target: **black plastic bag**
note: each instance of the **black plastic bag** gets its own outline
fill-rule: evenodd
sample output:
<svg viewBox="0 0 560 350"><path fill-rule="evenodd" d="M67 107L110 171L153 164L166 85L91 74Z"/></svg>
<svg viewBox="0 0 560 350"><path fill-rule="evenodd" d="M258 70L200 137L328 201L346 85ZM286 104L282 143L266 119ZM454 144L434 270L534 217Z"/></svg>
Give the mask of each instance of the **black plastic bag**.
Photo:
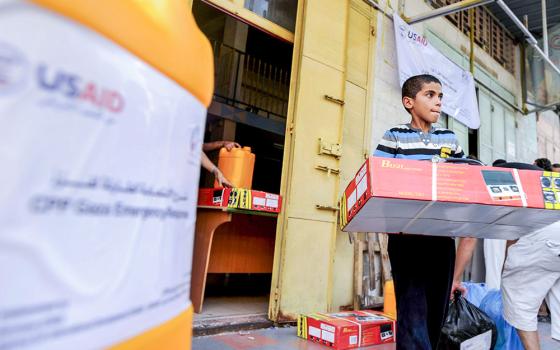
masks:
<svg viewBox="0 0 560 350"><path fill-rule="evenodd" d="M481 310L462 297L460 292L456 291L454 295L454 299L450 304L447 316L443 326L438 346L438 350L490 350L494 348L497 338L497 330L493 320Z"/></svg>

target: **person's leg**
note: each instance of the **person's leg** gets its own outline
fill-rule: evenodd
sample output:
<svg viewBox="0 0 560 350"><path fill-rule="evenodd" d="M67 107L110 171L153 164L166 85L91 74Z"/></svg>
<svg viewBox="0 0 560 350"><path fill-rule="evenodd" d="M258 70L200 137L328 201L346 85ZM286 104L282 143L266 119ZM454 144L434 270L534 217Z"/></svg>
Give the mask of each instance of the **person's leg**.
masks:
<svg viewBox="0 0 560 350"><path fill-rule="evenodd" d="M455 255L455 245L454 240L444 237L430 237L432 241L430 252L426 254L430 266L426 270L424 278L427 282L427 288L426 295L428 312L427 317L428 330L431 344L433 349L436 349L441 334L441 330L446 317L450 301L449 297L450 295L454 271Z"/></svg>
<svg viewBox="0 0 560 350"><path fill-rule="evenodd" d="M423 268L423 263L416 258L418 254L417 251L423 251L418 245L418 238L408 235L389 235L388 251L390 259L394 283L397 308L397 329L396 334L397 346L397 350L428 350L432 349L430 344L426 319L427 314L425 293L425 281L419 278L417 271Z"/></svg>
<svg viewBox="0 0 560 350"><path fill-rule="evenodd" d="M558 279L554 285L550 290L546 298L547 304L550 312L551 322L551 337L555 340L560 342L560 279Z"/></svg>
<svg viewBox="0 0 560 350"><path fill-rule="evenodd" d="M525 349L526 350L540 350L540 345L539 340L538 331L525 331L518 329L516 329L518 334Z"/></svg>
<svg viewBox="0 0 560 350"><path fill-rule="evenodd" d="M552 258L559 258L547 247L545 242L528 240L523 238L509 248L502 277L502 283L503 313L504 319L516 329L526 349L531 350L539 348L537 313L542 302L559 277L559 273L554 271Z"/></svg>

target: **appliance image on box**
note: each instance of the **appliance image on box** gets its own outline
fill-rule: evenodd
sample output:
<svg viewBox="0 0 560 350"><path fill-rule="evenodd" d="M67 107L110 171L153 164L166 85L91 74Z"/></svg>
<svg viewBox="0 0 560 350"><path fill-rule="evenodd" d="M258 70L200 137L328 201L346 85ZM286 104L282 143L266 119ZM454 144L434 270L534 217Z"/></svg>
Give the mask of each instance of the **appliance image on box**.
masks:
<svg viewBox="0 0 560 350"><path fill-rule="evenodd" d="M488 191L492 199L496 201L521 199L521 195L519 190L519 186L512 175L511 171L495 170L482 170L481 172Z"/></svg>
<svg viewBox="0 0 560 350"><path fill-rule="evenodd" d="M540 178L540 184L541 184L545 208L550 209L560 209L560 173L550 172L545 171Z"/></svg>

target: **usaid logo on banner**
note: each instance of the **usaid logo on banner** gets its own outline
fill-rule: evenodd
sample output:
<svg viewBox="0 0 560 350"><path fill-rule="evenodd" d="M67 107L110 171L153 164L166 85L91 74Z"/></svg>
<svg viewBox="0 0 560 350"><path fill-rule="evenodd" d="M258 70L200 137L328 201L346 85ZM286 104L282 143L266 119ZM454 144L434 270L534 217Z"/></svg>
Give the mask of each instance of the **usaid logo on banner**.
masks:
<svg viewBox="0 0 560 350"><path fill-rule="evenodd" d="M428 45L428 41L425 37L418 34L411 30L406 26L404 25L400 25L399 28L401 37L406 38L408 38L408 40L413 42L419 45L426 46Z"/></svg>
<svg viewBox="0 0 560 350"><path fill-rule="evenodd" d="M24 55L15 48L9 45L0 42L0 96L11 94L21 90L24 87L28 77L29 71L29 64Z"/></svg>
<svg viewBox="0 0 560 350"><path fill-rule="evenodd" d="M86 81L77 74L60 70L55 70L44 64L40 64L37 68L37 79L40 89L66 98L71 100L80 101L91 106L114 113L118 113L123 110L125 103L123 96L118 91L100 86L92 81Z"/></svg>

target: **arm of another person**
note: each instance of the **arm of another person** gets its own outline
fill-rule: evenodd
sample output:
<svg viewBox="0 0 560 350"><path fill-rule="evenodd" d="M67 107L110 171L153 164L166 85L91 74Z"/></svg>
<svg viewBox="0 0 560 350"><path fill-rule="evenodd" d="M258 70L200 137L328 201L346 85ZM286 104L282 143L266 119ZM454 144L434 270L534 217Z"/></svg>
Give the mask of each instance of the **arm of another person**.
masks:
<svg viewBox="0 0 560 350"><path fill-rule="evenodd" d="M222 173L217 166L214 165L206 155L204 152L201 152L201 166L214 175L216 180L217 180L219 185L225 187L233 187L233 186L225 177Z"/></svg>
<svg viewBox="0 0 560 350"><path fill-rule="evenodd" d="M224 147L229 151L232 149L237 147L237 148L241 147L238 143L231 141L212 141L214 142L203 143L203 151L207 152L215 150Z"/></svg>
<svg viewBox="0 0 560 350"><path fill-rule="evenodd" d="M457 248L454 271L452 288L450 297L453 298L453 294L455 290L459 290L464 296L466 292L466 288L461 284L462 276L466 266L470 261L477 243L477 239L469 237L460 237L459 240L459 244Z"/></svg>

